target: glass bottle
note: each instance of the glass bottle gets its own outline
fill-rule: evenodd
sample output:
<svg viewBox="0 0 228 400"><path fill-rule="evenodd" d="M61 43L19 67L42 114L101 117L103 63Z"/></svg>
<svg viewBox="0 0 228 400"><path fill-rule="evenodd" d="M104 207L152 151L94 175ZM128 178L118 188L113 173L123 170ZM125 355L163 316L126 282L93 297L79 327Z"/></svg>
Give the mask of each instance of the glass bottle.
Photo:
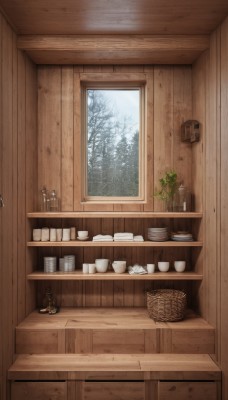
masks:
<svg viewBox="0 0 228 400"><path fill-rule="evenodd" d="M58 200L57 195L55 190L52 190L50 196L50 210L51 212L55 212L59 210L58 204Z"/></svg>
<svg viewBox="0 0 228 400"><path fill-rule="evenodd" d="M48 192L45 186L41 189L40 194L40 211L43 212L47 212L49 209L49 199Z"/></svg>
<svg viewBox="0 0 228 400"><path fill-rule="evenodd" d="M179 185L174 201L175 203L175 211L180 212L185 212L190 211L191 207L191 195L188 189L182 184Z"/></svg>

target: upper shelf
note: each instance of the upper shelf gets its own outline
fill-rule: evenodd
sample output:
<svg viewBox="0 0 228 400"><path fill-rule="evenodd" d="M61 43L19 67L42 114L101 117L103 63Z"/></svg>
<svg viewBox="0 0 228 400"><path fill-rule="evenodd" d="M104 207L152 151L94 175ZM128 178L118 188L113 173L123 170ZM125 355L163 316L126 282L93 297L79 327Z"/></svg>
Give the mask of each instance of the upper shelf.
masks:
<svg viewBox="0 0 228 400"><path fill-rule="evenodd" d="M31 212L27 214L28 218L148 218L202 218L203 214L202 212L121 212L106 212L95 211L91 212Z"/></svg>

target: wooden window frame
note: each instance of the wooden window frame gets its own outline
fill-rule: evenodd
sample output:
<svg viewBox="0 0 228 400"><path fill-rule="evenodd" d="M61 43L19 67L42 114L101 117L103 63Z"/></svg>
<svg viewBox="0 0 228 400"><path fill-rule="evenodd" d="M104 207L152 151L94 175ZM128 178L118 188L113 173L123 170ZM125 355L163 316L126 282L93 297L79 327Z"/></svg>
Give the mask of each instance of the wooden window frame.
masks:
<svg viewBox="0 0 228 400"><path fill-rule="evenodd" d="M81 167L82 175L81 179L82 185L82 203L91 204L113 204L117 203L126 204L144 204L146 201L146 184L145 180L146 174L146 133L145 126L146 118L145 99L146 93L145 89L146 83L146 79L135 79L136 77L131 74L124 74L123 76L119 76L118 80L114 79L111 74L108 79L99 77L99 81L95 80L85 79L81 80L81 110L82 122L81 126L82 148L82 169ZM108 89L121 90L128 89L136 89L140 91L140 108L139 151L139 192L138 196L115 196L89 196L87 193L87 100L87 89Z"/></svg>

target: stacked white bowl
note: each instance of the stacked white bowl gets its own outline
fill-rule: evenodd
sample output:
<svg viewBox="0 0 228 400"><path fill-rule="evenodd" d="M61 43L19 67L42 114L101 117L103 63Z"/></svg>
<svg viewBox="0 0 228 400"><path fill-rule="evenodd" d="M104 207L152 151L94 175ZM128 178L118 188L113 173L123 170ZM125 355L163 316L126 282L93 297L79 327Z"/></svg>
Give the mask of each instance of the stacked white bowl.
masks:
<svg viewBox="0 0 228 400"><path fill-rule="evenodd" d="M44 257L44 272L47 273L51 273L56 272L56 265L57 265L56 261L56 257Z"/></svg>

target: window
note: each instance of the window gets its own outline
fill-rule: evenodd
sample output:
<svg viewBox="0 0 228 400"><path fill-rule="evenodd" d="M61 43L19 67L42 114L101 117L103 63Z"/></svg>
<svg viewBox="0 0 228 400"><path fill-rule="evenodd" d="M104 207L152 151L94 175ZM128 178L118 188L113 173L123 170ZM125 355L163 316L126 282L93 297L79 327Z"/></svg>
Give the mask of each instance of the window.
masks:
<svg viewBox="0 0 228 400"><path fill-rule="evenodd" d="M142 86L118 87L98 87L92 85L85 87L84 91L85 119L85 175L84 179L85 185L85 200L90 201L107 200L105 201L125 200L130 201L143 200L142 163L144 143L143 136L142 121L143 99L144 91Z"/></svg>

